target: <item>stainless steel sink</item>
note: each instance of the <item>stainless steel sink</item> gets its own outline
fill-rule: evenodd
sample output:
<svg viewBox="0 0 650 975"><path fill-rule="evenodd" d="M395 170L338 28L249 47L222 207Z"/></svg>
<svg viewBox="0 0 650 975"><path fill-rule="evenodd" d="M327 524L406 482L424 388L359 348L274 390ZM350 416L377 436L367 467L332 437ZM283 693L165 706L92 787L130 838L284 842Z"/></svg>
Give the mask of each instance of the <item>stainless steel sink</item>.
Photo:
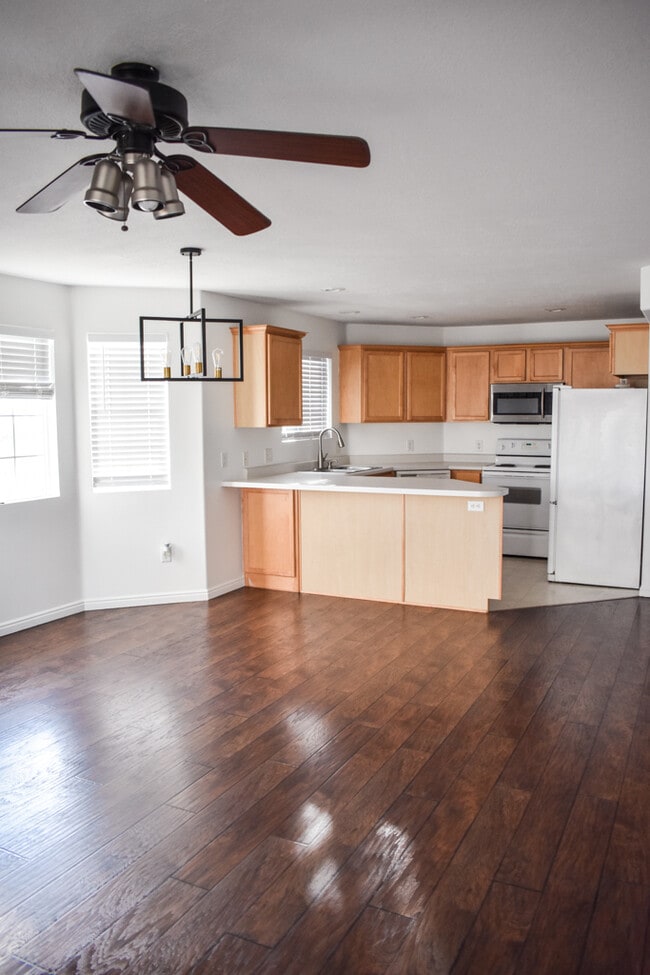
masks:
<svg viewBox="0 0 650 975"><path fill-rule="evenodd" d="M315 467L312 471L325 474L346 473L344 474L365 473L383 469L381 467L369 466L341 465L331 465L333 466L322 471Z"/></svg>

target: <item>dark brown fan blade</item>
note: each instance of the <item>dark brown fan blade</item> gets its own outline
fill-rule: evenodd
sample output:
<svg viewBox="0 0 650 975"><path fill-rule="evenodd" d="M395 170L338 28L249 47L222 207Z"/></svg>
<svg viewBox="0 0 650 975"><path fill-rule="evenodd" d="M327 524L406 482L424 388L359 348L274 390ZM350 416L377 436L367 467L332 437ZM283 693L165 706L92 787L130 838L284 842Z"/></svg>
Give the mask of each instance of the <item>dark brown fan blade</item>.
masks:
<svg viewBox="0 0 650 975"><path fill-rule="evenodd" d="M47 134L53 139L66 140L77 138L91 139L95 140L101 137L96 136L91 136L84 132L79 130L59 129L19 128L1 128L0 134L5 133Z"/></svg>
<svg viewBox="0 0 650 975"><path fill-rule="evenodd" d="M91 170L95 163L104 158L104 154L84 157L60 174L53 180L17 208L18 213L46 213L55 211L65 204L75 193L80 191L89 184L91 176Z"/></svg>
<svg viewBox="0 0 650 975"><path fill-rule="evenodd" d="M82 69L76 68L75 73L92 98L106 115L112 118L124 119L134 123L154 127L156 123L150 95L147 89L121 79Z"/></svg>
<svg viewBox="0 0 650 975"><path fill-rule="evenodd" d="M233 233L240 236L255 233L271 225L271 221L226 184L195 160L190 157L176 155L165 158L166 163L174 174L178 189Z"/></svg>
<svg viewBox="0 0 650 975"><path fill-rule="evenodd" d="M183 132L182 138L185 143L196 150L227 154L355 167L366 167L370 161L370 150L365 140L357 137L273 131L193 126Z"/></svg>

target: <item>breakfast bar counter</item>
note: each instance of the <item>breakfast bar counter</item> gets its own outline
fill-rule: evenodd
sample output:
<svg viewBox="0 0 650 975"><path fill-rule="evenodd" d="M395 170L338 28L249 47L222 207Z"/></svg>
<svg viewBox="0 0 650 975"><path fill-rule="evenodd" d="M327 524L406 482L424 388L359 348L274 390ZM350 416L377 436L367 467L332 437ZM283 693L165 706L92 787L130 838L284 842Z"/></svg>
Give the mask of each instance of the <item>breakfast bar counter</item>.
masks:
<svg viewBox="0 0 650 975"><path fill-rule="evenodd" d="M443 608L487 612L489 599L501 598L502 527L503 489L460 481L442 481L431 478L399 479L387 476L363 476L326 472L300 471L224 483L224 487L242 489L244 579L246 585L258 587Z"/></svg>

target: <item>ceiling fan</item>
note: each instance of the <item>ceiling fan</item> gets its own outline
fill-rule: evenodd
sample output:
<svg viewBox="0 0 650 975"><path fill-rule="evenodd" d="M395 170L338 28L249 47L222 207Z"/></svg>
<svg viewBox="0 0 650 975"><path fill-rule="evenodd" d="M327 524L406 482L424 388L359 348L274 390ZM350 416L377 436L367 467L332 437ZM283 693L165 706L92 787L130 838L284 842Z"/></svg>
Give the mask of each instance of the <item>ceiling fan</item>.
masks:
<svg viewBox="0 0 650 975"><path fill-rule="evenodd" d="M90 183L83 201L104 216L121 221L125 230L129 208L152 213L157 220L185 213L177 189L235 234L247 235L269 227L271 221L193 157L182 154L164 155L158 147L159 142L178 145L203 153L236 155L365 168L370 162L369 146L359 137L188 125L187 101L180 92L159 82L159 69L146 64L127 62L113 66L110 76L78 68L74 71L83 86L80 120L88 131L67 129L0 129L0 133L44 133L55 139L113 140L115 145L109 152L82 157L17 208L18 213L45 213L55 211Z"/></svg>

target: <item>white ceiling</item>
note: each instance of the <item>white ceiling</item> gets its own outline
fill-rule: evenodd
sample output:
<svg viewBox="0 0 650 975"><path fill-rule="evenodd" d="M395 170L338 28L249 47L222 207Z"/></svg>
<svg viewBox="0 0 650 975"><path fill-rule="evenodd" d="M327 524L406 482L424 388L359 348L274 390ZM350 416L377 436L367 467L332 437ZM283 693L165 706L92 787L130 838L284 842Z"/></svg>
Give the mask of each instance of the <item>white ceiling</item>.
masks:
<svg viewBox="0 0 650 975"><path fill-rule="evenodd" d="M185 217L156 223L149 215L133 213L128 234L75 199L51 215L18 215L14 208L78 159L111 143L53 142L47 136L0 135L0 272L72 284L187 287L187 266L178 249L189 244L205 249L194 275L197 288L288 303L295 309L339 320L438 325L639 317L639 269L650 262L650 2L644 0L274 0L14 0L3 5L0 39L0 127L77 127L81 89L73 67L108 73L115 62L134 60L157 65L163 82L181 90L189 101L190 123L359 135L369 142L373 160L367 170L223 156L196 157L273 220L271 228L246 238L235 237L187 199Z"/></svg>

